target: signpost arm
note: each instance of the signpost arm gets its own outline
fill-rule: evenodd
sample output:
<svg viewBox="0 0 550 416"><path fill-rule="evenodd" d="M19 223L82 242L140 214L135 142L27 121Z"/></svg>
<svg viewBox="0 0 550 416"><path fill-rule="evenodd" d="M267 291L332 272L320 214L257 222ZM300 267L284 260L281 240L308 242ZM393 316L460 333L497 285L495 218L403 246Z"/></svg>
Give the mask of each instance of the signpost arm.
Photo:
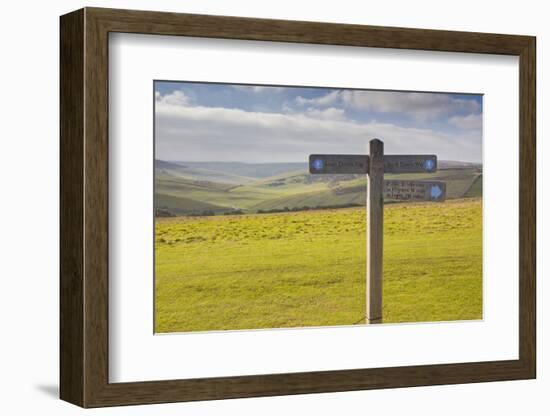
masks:
<svg viewBox="0 0 550 416"><path fill-rule="evenodd" d="M384 181L384 157L383 142L377 139L370 140L370 164L368 174L367 199L367 286L366 319L368 324L382 323L382 287L383 265L383 203Z"/></svg>

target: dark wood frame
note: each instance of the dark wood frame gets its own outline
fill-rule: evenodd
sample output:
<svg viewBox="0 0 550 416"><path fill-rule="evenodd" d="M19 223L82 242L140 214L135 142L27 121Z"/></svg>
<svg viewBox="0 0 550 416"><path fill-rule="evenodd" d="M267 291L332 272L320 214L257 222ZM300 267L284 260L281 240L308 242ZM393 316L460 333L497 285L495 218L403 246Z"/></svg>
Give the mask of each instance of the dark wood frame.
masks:
<svg viewBox="0 0 550 416"><path fill-rule="evenodd" d="M60 22L61 35L60 52L61 78L60 104L61 154L60 279L60 395L62 399L83 407L90 407L342 391L536 378L535 278L536 250L536 172L535 163L536 93L535 84L536 42L534 37L524 36L365 26L156 12L86 8L62 16ZM520 74L520 127L519 155L520 159L519 282L519 359L515 360L281 374L126 383L109 383L108 373L108 37L109 32L116 32L356 46L511 55L519 56Z"/></svg>

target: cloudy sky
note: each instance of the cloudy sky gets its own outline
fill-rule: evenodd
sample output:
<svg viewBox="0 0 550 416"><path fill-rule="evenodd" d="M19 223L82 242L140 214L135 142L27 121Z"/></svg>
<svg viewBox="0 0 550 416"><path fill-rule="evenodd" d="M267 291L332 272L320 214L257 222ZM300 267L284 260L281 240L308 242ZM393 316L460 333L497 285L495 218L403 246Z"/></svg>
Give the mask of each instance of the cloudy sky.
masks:
<svg viewBox="0 0 550 416"><path fill-rule="evenodd" d="M376 137L384 141L386 154L424 153L437 155L440 160L453 160L469 162L482 162L482 95L378 91L322 88L254 86L155 81L155 135L157 159L176 161L235 161L259 163L270 162L306 162L310 153L344 153L361 154L367 152L369 139Z"/></svg>

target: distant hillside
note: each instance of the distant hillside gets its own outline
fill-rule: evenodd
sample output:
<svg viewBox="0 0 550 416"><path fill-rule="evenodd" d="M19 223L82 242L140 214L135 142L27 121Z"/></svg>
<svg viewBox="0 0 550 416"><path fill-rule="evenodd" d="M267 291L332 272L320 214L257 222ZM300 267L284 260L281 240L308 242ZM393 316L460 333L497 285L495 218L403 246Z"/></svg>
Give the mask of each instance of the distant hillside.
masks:
<svg viewBox="0 0 550 416"><path fill-rule="evenodd" d="M155 208L164 210L175 215L182 215L197 214L209 211L216 213L222 213L228 210L227 208L188 198L170 195L155 193Z"/></svg>
<svg viewBox="0 0 550 416"><path fill-rule="evenodd" d="M479 163L468 162L454 161L442 160L438 160L438 168L441 169L466 169L477 168L481 170L483 164Z"/></svg>
<svg viewBox="0 0 550 416"><path fill-rule="evenodd" d="M208 169L205 167L201 168L201 167L182 164L175 162L170 162L159 160L155 160L155 172L157 176L165 174L166 175L183 177L189 179L204 180L229 184L242 184L253 180L256 178L238 175L221 169Z"/></svg>
<svg viewBox="0 0 550 416"><path fill-rule="evenodd" d="M254 163L232 162L218 162L214 161L210 162L191 162L185 161L171 162L157 161L157 163L175 165L180 167L197 169L201 170L222 172L228 175L234 175L243 177L258 178L265 178L281 174L287 172L299 170L307 170L308 164L306 161L302 163L297 162L285 163Z"/></svg>
<svg viewBox="0 0 550 416"><path fill-rule="evenodd" d="M240 211L254 213L259 211L344 206L363 204L366 198L366 179L364 175L309 175L306 164L294 163L250 164L234 162L169 162L157 160L155 164L155 208L164 209L176 215L195 215L203 213L216 214ZM437 172L430 174L387 174L385 179L420 180L441 180L447 183L447 199L481 196L481 165L448 161L441 161ZM264 172L275 173L266 177Z"/></svg>
<svg viewBox="0 0 550 416"><path fill-rule="evenodd" d="M483 178L481 174L480 174L472 184L464 196L467 197L480 197L482 196Z"/></svg>
<svg viewBox="0 0 550 416"><path fill-rule="evenodd" d="M155 169L178 170L182 167L180 164L173 162L160 160L156 159L155 162Z"/></svg>

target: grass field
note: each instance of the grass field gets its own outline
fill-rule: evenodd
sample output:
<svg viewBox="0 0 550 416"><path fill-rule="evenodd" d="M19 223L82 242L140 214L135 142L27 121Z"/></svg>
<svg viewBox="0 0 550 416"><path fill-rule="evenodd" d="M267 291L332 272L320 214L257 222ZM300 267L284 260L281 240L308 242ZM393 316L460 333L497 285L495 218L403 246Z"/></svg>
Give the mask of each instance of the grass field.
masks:
<svg viewBox="0 0 550 416"><path fill-rule="evenodd" d="M292 213L229 216L156 218L155 328L157 332L174 332L341 325L364 323L365 307L365 208L308 211ZM417 322L480 319L482 314L482 207L480 198L450 200L444 203L402 204L386 205L384 211L384 259L383 322Z"/></svg>

